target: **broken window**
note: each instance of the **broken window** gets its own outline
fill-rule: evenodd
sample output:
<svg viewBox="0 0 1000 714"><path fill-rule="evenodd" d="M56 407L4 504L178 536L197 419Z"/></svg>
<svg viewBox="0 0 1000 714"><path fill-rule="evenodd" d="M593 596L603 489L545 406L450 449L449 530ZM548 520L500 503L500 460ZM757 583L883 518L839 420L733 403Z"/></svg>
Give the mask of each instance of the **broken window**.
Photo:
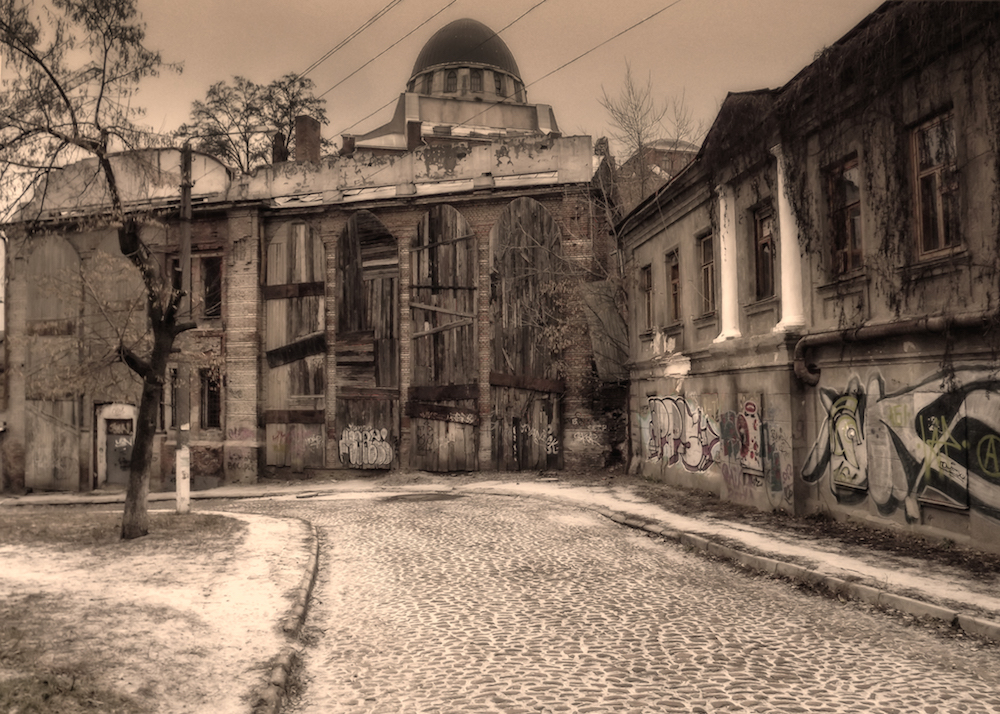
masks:
<svg viewBox="0 0 1000 714"><path fill-rule="evenodd" d="M200 259L203 305L203 316L208 319L222 317L222 256L207 256Z"/></svg>

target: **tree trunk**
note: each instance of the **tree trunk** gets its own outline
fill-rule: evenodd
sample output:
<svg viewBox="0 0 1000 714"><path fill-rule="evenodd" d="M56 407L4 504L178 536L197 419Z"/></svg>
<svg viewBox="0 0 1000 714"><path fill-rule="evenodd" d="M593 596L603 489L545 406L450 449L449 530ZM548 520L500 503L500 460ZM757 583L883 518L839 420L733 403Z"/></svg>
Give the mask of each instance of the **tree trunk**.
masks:
<svg viewBox="0 0 1000 714"><path fill-rule="evenodd" d="M148 535L149 521L147 503L154 440L160 400L166 377L167 361L172 349L174 338L172 331L161 327L154 329L153 350L149 364L143 377L143 385L131 462L129 480L122 522L121 539L132 539Z"/></svg>

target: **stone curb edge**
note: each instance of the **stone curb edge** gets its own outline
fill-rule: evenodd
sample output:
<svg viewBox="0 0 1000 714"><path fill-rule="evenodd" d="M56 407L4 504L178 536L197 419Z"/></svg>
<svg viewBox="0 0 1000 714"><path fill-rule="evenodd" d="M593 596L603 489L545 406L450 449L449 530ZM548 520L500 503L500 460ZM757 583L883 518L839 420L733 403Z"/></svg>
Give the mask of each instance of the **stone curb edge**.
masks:
<svg viewBox="0 0 1000 714"><path fill-rule="evenodd" d="M694 550L699 550L714 556L726 559L750 569L821 589L833 596L860 601L871 605L893 609L920 618L937 619L952 627L956 627L971 635L1000 643L1000 623L968 615L940 606L885 591L871 586L850 582L793 564L745 552L713 541L705 537L677 531L658 523L646 521L604 508L599 508L594 511L615 522L637 530L641 530L673 540Z"/></svg>
<svg viewBox="0 0 1000 714"><path fill-rule="evenodd" d="M313 524L303 519L298 519L308 528L309 558L299 585L295 592L293 603L288 613L282 621L281 630L290 641L294 641L298 636L304 623L309 603L318 573L320 541L317 529ZM290 643L285 646L274 661L263 689L257 694L252 709L252 714L278 714L285 696L289 676L299 657L299 647Z"/></svg>

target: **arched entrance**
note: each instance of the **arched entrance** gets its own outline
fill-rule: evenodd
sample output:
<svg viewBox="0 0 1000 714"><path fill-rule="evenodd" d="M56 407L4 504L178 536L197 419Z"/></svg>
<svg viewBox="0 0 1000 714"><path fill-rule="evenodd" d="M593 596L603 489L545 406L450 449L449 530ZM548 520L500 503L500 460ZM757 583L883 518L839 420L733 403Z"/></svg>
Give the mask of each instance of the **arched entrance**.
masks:
<svg viewBox="0 0 1000 714"><path fill-rule="evenodd" d="M335 430L339 441L338 450L341 465L348 468L387 469L398 462L400 412L399 407L400 368L399 363L399 265L397 241L379 220L368 211L360 211L349 220L341 235L338 246L338 299L336 341L337 393Z"/></svg>
<svg viewBox="0 0 1000 714"><path fill-rule="evenodd" d="M411 282L410 290L412 375L407 408L413 436L410 464L414 468L436 472L478 470L479 380L479 362L477 345L478 267L478 244L463 216L451 206L434 206L423 218L410 252Z"/></svg>
<svg viewBox="0 0 1000 714"><path fill-rule="evenodd" d="M567 329L564 300L567 277L562 257L559 226L545 208L533 199L518 198L501 214L491 233L491 312L493 361L491 372L492 430L492 456L497 470L559 469L563 466L561 400L565 387L559 368L561 342Z"/></svg>

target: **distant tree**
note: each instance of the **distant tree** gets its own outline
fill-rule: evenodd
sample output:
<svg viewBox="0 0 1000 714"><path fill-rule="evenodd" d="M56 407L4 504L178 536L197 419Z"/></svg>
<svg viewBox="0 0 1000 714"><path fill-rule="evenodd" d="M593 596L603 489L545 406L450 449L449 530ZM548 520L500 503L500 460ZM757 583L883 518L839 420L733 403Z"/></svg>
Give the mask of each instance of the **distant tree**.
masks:
<svg viewBox="0 0 1000 714"><path fill-rule="evenodd" d="M272 137L278 131L284 136L286 145L290 151L294 149L294 131L296 115L308 114L323 124L329 124L324 106L325 100L313 96L314 84L311 79L290 74L265 85L257 84L241 76L234 76L231 84L221 80L209 88L204 101L197 100L193 103L189 122L181 126L176 132L177 138L190 140L193 147L245 172L271 162Z"/></svg>
<svg viewBox="0 0 1000 714"><path fill-rule="evenodd" d="M142 236L143 218L125 209L118 172L124 163L111 159L115 153L149 147L149 138L135 122L140 113L133 100L141 80L177 66L165 64L160 55L144 46L145 26L139 19L135 0L50 0L37 10L31 0L0 0L0 50L6 63L0 100L0 190L16 184L34 193L30 204L17 215L22 229L30 232L47 203L49 178L68 162L91 157L97 170L81 193L100 185L107 210L89 221L116 229L121 253L134 267L132 277L143 287L145 315L141 340L127 319L118 330L106 333L115 344L110 352L141 379L141 395L122 525L122 538L131 539L148 533L147 501L154 432L168 361L176 336L195 325L178 322L180 297ZM65 389L80 390L80 385L66 384Z"/></svg>
<svg viewBox="0 0 1000 714"><path fill-rule="evenodd" d="M694 120L693 113L686 104L684 95L659 103L654 99L651 77L647 77L645 84L639 84L633 76L630 64L626 62L626 71L621 90L615 98L602 87L603 98L599 100L608 112L614 130L610 134L612 140L621 148L623 159L616 163L614 178L620 211L625 213L671 178L694 154L693 148L702 138L703 126Z"/></svg>

